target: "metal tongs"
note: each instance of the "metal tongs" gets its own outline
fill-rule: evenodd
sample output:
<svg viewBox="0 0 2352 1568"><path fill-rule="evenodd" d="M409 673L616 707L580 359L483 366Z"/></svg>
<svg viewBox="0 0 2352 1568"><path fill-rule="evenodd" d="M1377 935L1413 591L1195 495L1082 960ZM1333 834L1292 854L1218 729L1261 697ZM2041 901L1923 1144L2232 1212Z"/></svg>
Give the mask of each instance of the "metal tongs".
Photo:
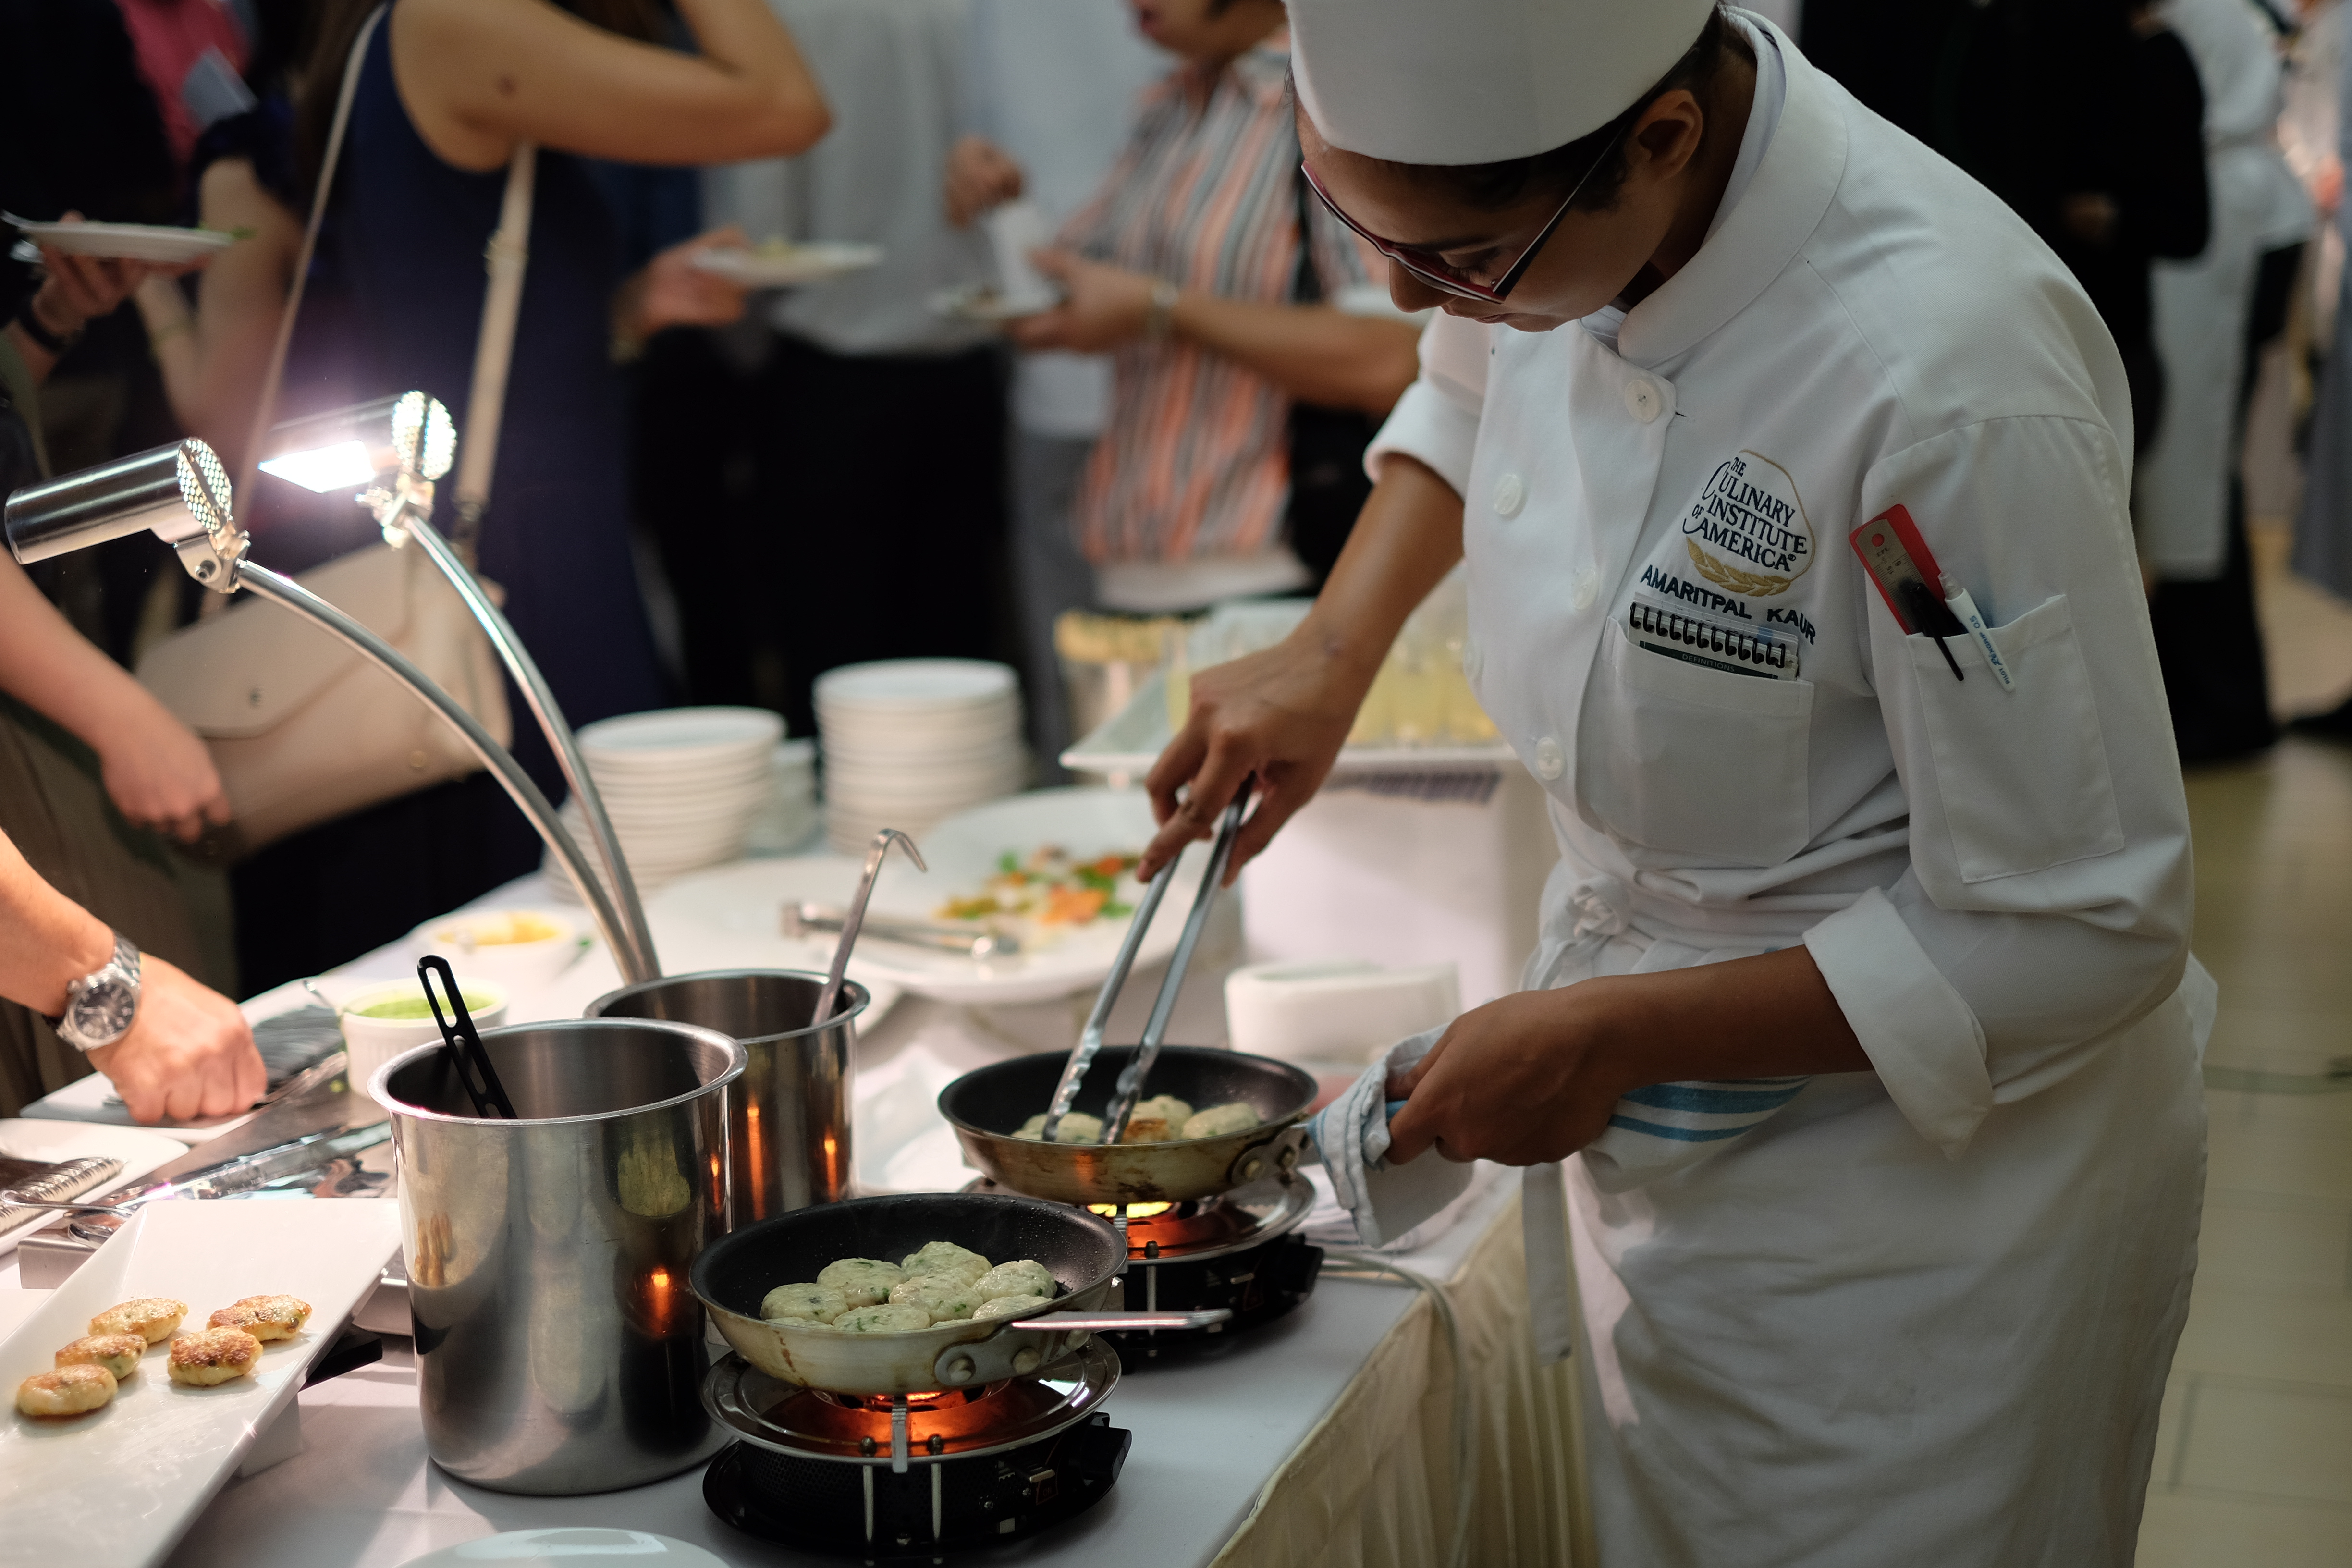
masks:
<svg viewBox="0 0 2352 1568"><path fill-rule="evenodd" d="M1101 1142L1111 1145L1119 1142L1159 1054L1177 995L1228 865L1254 789L1255 774L1245 778L1223 816L1206 871L1143 1033L1139 1050L1116 1084L1114 1100L1104 1118ZM1102 989L1056 1088L1040 1137L1052 1143L1102 1045L1108 1020L1174 873L1177 862L1172 858L1149 884Z"/></svg>
<svg viewBox="0 0 2352 1568"><path fill-rule="evenodd" d="M1022 950L1017 933L986 925L869 917L862 922L861 934L872 939L949 952L980 961L1017 956ZM842 932L848 923L848 910L812 900L784 905L781 931L789 939Z"/></svg>
<svg viewBox="0 0 2352 1568"><path fill-rule="evenodd" d="M418 960L417 977L443 1038L446 1056L480 1118L490 1119L494 1114L512 1121L518 1116L480 1040L450 967L439 955L428 954ZM445 1016L429 978L437 974L457 1021Z"/></svg>

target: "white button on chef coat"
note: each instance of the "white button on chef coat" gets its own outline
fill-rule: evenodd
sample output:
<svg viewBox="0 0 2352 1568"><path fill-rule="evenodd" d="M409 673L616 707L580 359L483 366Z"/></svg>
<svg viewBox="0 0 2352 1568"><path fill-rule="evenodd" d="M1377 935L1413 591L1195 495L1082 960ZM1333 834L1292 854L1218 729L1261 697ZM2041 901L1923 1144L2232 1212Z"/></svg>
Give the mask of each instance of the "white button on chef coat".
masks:
<svg viewBox="0 0 2352 1568"><path fill-rule="evenodd" d="M1440 315L1423 337L1420 374L1372 447L1416 457L1467 498L1518 476L1526 513L1509 524L1474 506L1463 524L1480 700L1546 789L1561 851L1528 984L1553 984L1807 945L1876 1071L1820 1078L1737 1138L1685 1131L1689 1158L1657 1178L1589 1150L1569 1167L1592 1398L1586 1430L1604 1563L1936 1562L1939 1568L2009 1568L2015 1553L1985 1519L2036 1518L2035 1560L2123 1568L2131 1559L2145 1469L2129 1415L2067 1391L2145 1387L2149 1430L2192 1266L2203 1114L2195 1053L2210 992L2183 982L2190 896L2187 814L2131 542L2127 385L2111 340L2074 280L1997 197L1870 114L1770 29L1757 35L1786 63L1786 97L1751 180L1692 261L1604 335L1577 324L1538 335ZM1899 629L1846 544L1848 531L1898 503L1993 624L2018 689L2005 692L1963 640L1957 682L1934 643ZM1642 647L1626 630L1636 600L1792 645L1797 679L1759 679ZM1704 1123L1703 1086L1648 1114ZM1575 609L1586 569L1603 614ZM2035 1500L2080 1500L2059 1519Z"/></svg>
<svg viewBox="0 0 2352 1568"><path fill-rule="evenodd" d="M1525 500L1525 488L1520 477L1514 473L1505 473L1496 479L1493 494L1493 508L1499 516L1507 519L1516 517L1521 510Z"/></svg>
<svg viewBox="0 0 2352 1568"><path fill-rule="evenodd" d="M1580 611L1589 608L1597 595L1600 584L1600 574L1596 568L1586 566L1576 569L1570 579L1570 605L1572 608Z"/></svg>

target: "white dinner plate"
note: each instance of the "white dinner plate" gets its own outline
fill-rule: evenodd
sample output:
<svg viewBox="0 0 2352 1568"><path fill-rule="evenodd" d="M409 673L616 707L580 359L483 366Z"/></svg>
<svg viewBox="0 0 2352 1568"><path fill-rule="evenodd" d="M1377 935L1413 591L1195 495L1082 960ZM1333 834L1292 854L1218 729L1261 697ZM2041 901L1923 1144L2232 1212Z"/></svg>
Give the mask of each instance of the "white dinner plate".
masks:
<svg viewBox="0 0 2352 1568"><path fill-rule="evenodd" d="M236 241L236 236L225 231L199 228L115 223L78 222L19 224L20 232L39 243L64 253L175 265L212 256Z"/></svg>
<svg viewBox="0 0 2352 1568"><path fill-rule="evenodd" d="M870 662L835 668L816 678L812 691L817 708L860 711L878 709L898 712L926 710L957 712L971 707L992 707L1014 701L1018 679L1009 666L988 661L950 658L912 658Z"/></svg>
<svg viewBox="0 0 2352 1568"><path fill-rule="evenodd" d="M73 1121L16 1119L0 1121L0 1155L54 1163L87 1157L110 1157L123 1161L122 1172L85 1196L102 1193L136 1180L187 1152L188 1145L162 1133L142 1129ZM54 1213L42 1213L27 1222L0 1233L0 1256L14 1248L21 1238L57 1218Z"/></svg>
<svg viewBox="0 0 2352 1568"><path fill-rule="evenodd" d="M153 1346L106 1408L71 1420L35 1420L10 1410L0 1420L0 1472L13 1499L40 1499L44 1506L10 1508L4 1538L9 1562L141 1568L162 1562L256 1440L295 1399L309 1365L337 1336L401 1243L399 1205L387 1200L257 1199L154 1203L138 1213L60 1285L0 1345L0 1386L12 1394L22 1378L51 1368L54 1351L88 1332L89 1320L115 1303L144 1296L167 1296L189 1303L186 1328L203 1328L213 1310L252 1294L292 1293L314 1309L301 1334L268 1344L255 1373L215 1388L184 1388L167 1380L167 1345Z"/></svg>
<svg viewBox="0 0 2352 1568"><path fill-rule="evenodd" d="M1002 295L992 283L971 282L937 289L927 300L928 308L937 315L990 324L998 324L1049 310L1062 302L1058 296L1048 294L1021 297Z"/></svg>
<svg viewBox="0 0 2352 1568"><path fill-rule="evenodd" d="M782 718L766 709L713 706L641 711L596 721L583 728L577 737L583 753L599 762L609 760L625 764L671 763L691 756L734 753L746 748L763 759L782 736Z"/></svg>
<svg viewBox="0 0 2352 1568"><path fill-rule="evenodd" d="M822 281L875 266L884 258L882 247L871 244L814 242L765 250L737 247L707 247L695 253L690 261L696 268L747 289L789 287Z"/></svg>
<svg viewBox="0 0 2352 1568"><path fill-rule="evenodd" d="M887 860L871 905L878 912L932 919L949 897L975 895L1007 850L1023 858L1042 846L1055 845L1081 860L1111 852L1139 853L1155 832L1149 801L1141 791L1070 788L1033 792L978 806L942 820L917 838L931 870L925 876L896 856ZM1009 959L977 962L949 953L876 942L858 949L866 969L919 994L953 1002L1005 1004L1045 1000L1097 988L1108 974L1127 930L1124 919L1100 919ZM1147 969L1171 956L1209 852L1207 844L1190 847L1137 958L1137 969Z"/></svg>
<svg viewBox="0 0 2352 1568"><path fill-rule="evenodd" d="M854 894L863 862L826 854L741 861L686 875L644 900L656 946L666 956L690 953L692 972L741 968L775 968L825 973L832 961L835 938L793 939L782 935L782 911L786 901L816 901L842 907ZM858 1026L871 1029L898 1001L904 989L870 967L868 944L861 943L853 955L847 976L869 987L873 998ZM674 973L689 973L684 960L672 960Z"/></svg>
<svg viewBox="0 0 2352 1568"><path fill-rule="evenodd" d="M728 1568L725 1560L698 1546L674 1538L635 1530L577 1526L500 1532L438 1550L409 1561L400 1568L473 1568L476 1564L497 1563L517 1568L553 1564L582 1568Z"/></svg>

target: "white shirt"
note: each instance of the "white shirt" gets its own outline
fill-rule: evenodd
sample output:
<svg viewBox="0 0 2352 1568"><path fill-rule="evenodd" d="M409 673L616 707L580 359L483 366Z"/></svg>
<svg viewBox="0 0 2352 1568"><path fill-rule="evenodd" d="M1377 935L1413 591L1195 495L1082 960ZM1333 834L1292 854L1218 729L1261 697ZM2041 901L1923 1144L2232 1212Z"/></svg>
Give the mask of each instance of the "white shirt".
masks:
<svg viewBox="0 0 2352 1568"><path fill-rule="evenodd" d="M1423 339L1423 371L1373 447L1423 460L1464 496L1475 689L1549 796L1564 861L1548 893L1536 984L1682 966L1805 942L1876 1071L1813 1079L1769 1118L1656 1178L1580 1158L1575 1201L1602 1560L1657 1563L2128 1563L2158 1393L2192 1266L2201 1115L2187 952L2191 887L2188 817L2131 539L2128 389L2114 344L2070 273L1998 198L1864 110L1778 36L1787 98L1749 187L1689 264L1625 316L1614 349L1590 331L1525 334L1440 315ZM1848 532L1899 503L1990 621L2018 689L2005 692L1974 647L1903 634L1848 547ZM1801 660L1790 681L1707 668L1635 645L1628 617L1643 603L1787 638ZM1985 1521L2033 1521L2031 1550Z"/></svg>
<svg viewBox="0 0 2352 1568"><path fill-rule="evenodd" d="M768 237L877 244L884 258L873 268L767 296L766 317L774 327L836 353L912 355L959 352L989 340L993 329L940 314L929 302L942 289L990 275L987 242L977 229L957 230L947 222L942 192L947 155L962 125L963 7L960 0L770 0L815 74L834 114L833 129L814 147L798 156L715 166L704 173L705 211L710 224L740 223L755 242Z"/></svg>

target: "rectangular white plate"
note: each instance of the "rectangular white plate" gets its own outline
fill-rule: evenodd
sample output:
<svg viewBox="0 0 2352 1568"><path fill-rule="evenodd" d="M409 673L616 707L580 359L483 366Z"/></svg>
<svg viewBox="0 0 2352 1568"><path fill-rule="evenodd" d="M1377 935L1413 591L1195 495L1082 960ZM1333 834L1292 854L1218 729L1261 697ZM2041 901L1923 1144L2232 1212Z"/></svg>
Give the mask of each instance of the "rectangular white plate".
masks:
<svg viewBox="0 0 2352 1568"><path fill-rule="evenodd" d="M0 1119L0 1155L54 1163L87 1157L111 1157L123 1161L122 1172L83 1196L92 1196L138 1179L186 1152L187 1145L159 1132L69 1121ZM40 1213L33 1219L0 1233L0 1256L11 1250L23 1237L56 1219L53 1213Z"/></svg>
<svg viewBox="0 0 2352 1568"><path fill-rule="evenodd" d="M0 1344L0 1384L10 1402L0 1422L0 1552L11 1563L71 1564L78 1568L142 1568L162 1561L262 1432L298 1394L308 1364L334 1340L401 1240L397 1205L379 1200L222 1200L161 1203L139 1212ZM36 1421L15 1411L14 1392L23 1377L52 1368L54 1351L87 1333L89 1320L117 1302L142 1296L169 1296L190 1303L183 1331L203 1327L213 1310L247 1295L281 1292L299 1296L315 1309L301 1336L268 1344L255 1374L210 1390L179 1387L166 1376L167 1345L154 1346L107 1408L69 1421Z"/></svg>
<svg viewBox="0 0 2352 1568"><path fill-rule="evenodd" d="M22 232L37 242L68 253L174 264L210 256L234 243L236 236L219 230L132 224L79 222L71 223L34 223L20 226Z"/></svg>
<svg viewBox="0 0 2352 1568"><path fill-rule="evenodd" d="M1086 773L1138 776L1147 773L1173 736L1168 716L1165 672L1155 671L1145 678L1128 705L1060 755L1064 766ZM1496 768L1515 763L1514 752L1500 740L1480 743L1419 747L1349 745L1342 748L1332 768L1335 774L1374 773L1453 773Z"/></svg>

